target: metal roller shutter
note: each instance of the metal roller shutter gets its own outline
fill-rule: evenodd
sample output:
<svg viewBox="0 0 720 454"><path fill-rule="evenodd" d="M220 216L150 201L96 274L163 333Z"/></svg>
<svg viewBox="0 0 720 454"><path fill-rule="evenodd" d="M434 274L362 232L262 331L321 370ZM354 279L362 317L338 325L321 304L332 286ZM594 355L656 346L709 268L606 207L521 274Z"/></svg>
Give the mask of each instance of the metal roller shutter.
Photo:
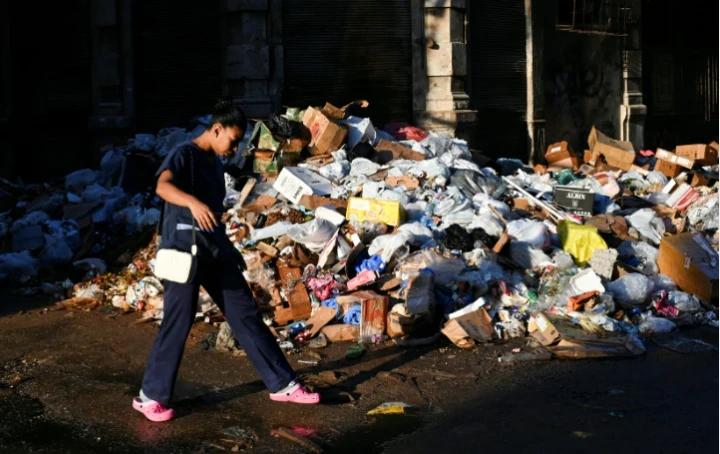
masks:
<svg viewBox="0 0 720 454"><path fill-rule="evenodd" d="M339 106L356 99L367 99L370 103L369 114L378 128L391 120L411 121L412 117L411 12L409 0L283 0L284 89L283 104L294 106L323 105L326 101Z"/></svg>
<svg viewBox="0 0 720 454"><path fill-rule="evenodd" d="M63 175L78 168L93 165L87 126L92 110L90 32L90 0L78 0L71 2L51 2L43 6L43 14L37 14L37 5L25 2L12 2L10 6L12 59L12 109L10 115L10 134L15 146L15 165L18 175L29 181L39 181Z"/></svg>
<svg viewBox="0 0 720 454"><path fill-rule="evenodd" d="M222 15L220 2L204 2L192 0L135 0L133 4L133 18L135 70L136 110L138 131L154 133L161 128L171 126L186 126L192 117L209 113L215 99L222 94Z"/></svg>
<svg viewBox="0 0 720 454"><path fill-rule="evenodd" d="M526 121L527 102L526 69L526 32L524 0L484 0L468 2L469 12L470 79L469 84L471 107L478 110L477 147L489 156L518 158L526 161L528 157L528 137Z"/></svg>

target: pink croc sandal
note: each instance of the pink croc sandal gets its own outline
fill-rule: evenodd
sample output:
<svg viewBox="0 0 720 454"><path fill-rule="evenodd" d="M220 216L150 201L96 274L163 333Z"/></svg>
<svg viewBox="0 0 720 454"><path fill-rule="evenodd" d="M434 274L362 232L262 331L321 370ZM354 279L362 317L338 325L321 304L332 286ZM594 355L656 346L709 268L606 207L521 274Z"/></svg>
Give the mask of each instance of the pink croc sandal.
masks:
<svg viewBox="0 0 720 454"><path fill-rule="evenodd" d="M158 402L154 401L143 402L138 396L133 401L132 407L141 413L149 420L155 422L162 422L172 420L175 416L175 412L173 409L169 408Z"/></svg>
<svg viewBox="0 0 720 454"><path fill-rule="evenodd" d="M271 393L270 396L271 400L279 402L289 402L301 404L320 404L320 397L319 393L310 393L303 388L301 384L297 384L288 391L284 393Z"/></svg>

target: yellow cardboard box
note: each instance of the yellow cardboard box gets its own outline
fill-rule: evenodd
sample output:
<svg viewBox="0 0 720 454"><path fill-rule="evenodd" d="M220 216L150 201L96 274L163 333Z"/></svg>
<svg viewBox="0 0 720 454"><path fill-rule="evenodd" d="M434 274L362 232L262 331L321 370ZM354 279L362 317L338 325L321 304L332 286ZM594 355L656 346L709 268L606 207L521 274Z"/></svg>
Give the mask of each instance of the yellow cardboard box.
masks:
<svg viewBox="0 0 720 454"><path fill-rule="evenodd" d="M396 227L400 225L404 222L406 214L404 209L399 202L373 199L359 198L354 197L349 199L346 212L346 219L351 222L355 222L370 221L383 223L387 225Z"/></svg>

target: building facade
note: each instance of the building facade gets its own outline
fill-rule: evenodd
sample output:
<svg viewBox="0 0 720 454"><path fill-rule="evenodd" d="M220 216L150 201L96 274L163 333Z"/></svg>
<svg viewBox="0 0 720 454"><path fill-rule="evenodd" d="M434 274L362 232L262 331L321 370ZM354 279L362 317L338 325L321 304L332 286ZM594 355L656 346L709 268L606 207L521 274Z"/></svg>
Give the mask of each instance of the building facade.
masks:
<svg viewBox="0 0 720 454"><path fill-rule="evenodd" d="M97 164L100 145L119 141L138 132L155 132L167 126L186 126L192 117L205 114L217 95L232 96L252 118L262 118L287 106L342 104L359 98L370 101L370 116L379 127L390 121L407 121L428 129L444 130L468 140L473 147L489 155L531 160L539 158L548 143L566 139L580 151L593 124L612 137L633 141L636 148L717 139L717 5L705 5L708 15L668 0L222 0L207 2L184 0L75 0L51 3L40 17L27 2L2 2L0 14L0 84L0 144L2 175L41 179ZM696 34L682 33L672 18L695 21Z"/></svg>

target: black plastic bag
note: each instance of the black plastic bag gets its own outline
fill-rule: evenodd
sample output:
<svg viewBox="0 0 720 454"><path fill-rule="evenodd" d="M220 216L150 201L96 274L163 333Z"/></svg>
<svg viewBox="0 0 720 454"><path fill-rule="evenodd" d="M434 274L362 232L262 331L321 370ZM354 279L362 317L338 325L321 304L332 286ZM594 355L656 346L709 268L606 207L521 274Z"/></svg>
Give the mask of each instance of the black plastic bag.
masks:
<svg viewBox="0 0 720 454"><path fill-rule="evenodd" d="M288 139L297 136L302 123L288 119L277 114L271 114L269 119L268 126L271 131L276 135Z"/></svg>
<svg viewBox="0 0 720 454"><path fill-rule="evenodd" d="M348 154L348 159L351 163L355 158L363 158L367 159L371 161L375 161L377 154L377 152L373 146L368 143L364 142L359 142Z"/></svg>

